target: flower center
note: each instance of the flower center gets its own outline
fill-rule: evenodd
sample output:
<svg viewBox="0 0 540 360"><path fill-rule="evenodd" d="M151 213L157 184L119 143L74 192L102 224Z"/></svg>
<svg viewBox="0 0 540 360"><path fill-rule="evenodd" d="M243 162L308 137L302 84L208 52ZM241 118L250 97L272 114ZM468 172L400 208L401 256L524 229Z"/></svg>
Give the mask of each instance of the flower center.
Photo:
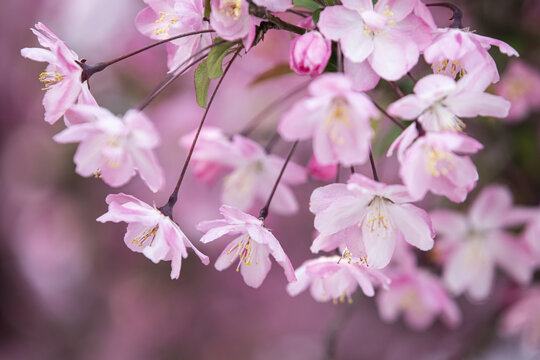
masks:
<svg viewBox="0 0 540 360"><path fill-rule="evenodd" d="M438 177L442 175L446 175L453 169L455 165L455 161L450 153L435 149L431 149L428 154L427 169L430 174L435 177Z"/></svg>
<svg viewBox="0 0 540 360"><path fill-rule="evenodd" d="M241 16L242 12L242 0L226 0L224 1L224 5L221 9L220 12L225 12L226 16L233 17L234 20L236 20Z"/></svg>
<svg viewBox="0 0 540 360"><path fill-rule="evenodd" d="M236 271L240 271L239 270L242 263L247 266L251 266L254 254L254 245L249 236L245 236L240 239L240 241L235 244L235 246L228 250L226 254L229 255L234 252L234 258L229 262L231 263L237 258L239 258L239 262ZM258 262L255 262L255 265L258 265Z"/></svg>
<svg viewBox="0 0 540 360"><path fill-rule="evenodd" d="M455 60L451 61L447 59L442 61L431 65L432 70L437 74L450 75L454 78L457 76L458 80L467 74L467 72L459 62Z"/></svg>
<svg viewBox="0 0 540 360"><path fill-rule="evenodd" d="M131 244L134 244L140 247L141 247L145 246L145 242L149 239L150 239L150 244L151 246L155 238L159 225L156 225L152 228L148 228L144 230L136 237L131 241Z"/></svg>
<svg viewBox="0 0 540 360"><path fill-rule="evenodd" d="M332 141L338 144L343 144L344 140L343 136L340 135L340 131L343 127L347 128L351 128L349 117L349 106L347 100L341 97L335 97L332 101L327 115L325 119L325 129L329 136Z"/></svg>
<svg viewBox="0 0 540 360"><path fill-rule="evenodd" d="M59 83L63 79L65 75L61 74L56 70L52 71L46 71L42 72L39 76L39 81L43 83L44 83L44 88L43 86L42 90L47 90Z"/></svg>
<svg viewBox="0 0 540 360"><path fill-rule="evenodd" d="M175 25L179 20L179 18L173 16L169 13L161 12L159 12L160 18L159 18L154 22L159 25L157 25L153 33L157 36L163 35L163 37L168 38L169 36L168 32L170 27Z"/></svg>

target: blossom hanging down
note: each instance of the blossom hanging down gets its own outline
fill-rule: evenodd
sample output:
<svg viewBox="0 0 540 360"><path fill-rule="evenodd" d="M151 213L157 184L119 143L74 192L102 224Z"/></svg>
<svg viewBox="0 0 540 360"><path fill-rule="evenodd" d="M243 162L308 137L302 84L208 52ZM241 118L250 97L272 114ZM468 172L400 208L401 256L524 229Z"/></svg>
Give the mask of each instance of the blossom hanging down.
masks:
<svg viewBox="0 0 540 360"><path fill-rule="evenodd" d="M330 257L321 257L304 262L295 272L298 281L287 285L287 291L291 296L295 296L310 287L311 294L316 301L325 302L331 299L334 303L347 301L352 304L352 299L351 295L360 287L365 296L372 297L375 293L375 286L380 285L387 287L391 280L378 270L368 268L362 264L360 259L348 258L344 259L338 256L332 256Z"/></svg>
<svg viewBox="0 0 540 360"><path fill-rule="evenodd" d="M249 210L258 203L262 204L269 196L284 162L281 157L267 153L261 145L241 135L235 135L230 141L218 128L210 128L202 131L193 155L194 168L198 178L211 181L224 172L229 172L223 182L222 203L238 208L243 211ZM307 178L305 169L293 162L289 162L275 193L271 206L270 211L282 214L292 214L298 211L298 204L292 191L289 186L304 183ZM181 145L187 148L191 145L194 135L189 133L180 140Z"/></svg>
<svg viewBox="0 0 540 360"><path fill-rule="evenodd" d="M224 216L223 220L202 221L196 228L206 234L199 240L203 243L211 242L227 234L238 235L235 239L230 242L216 261L215 266L218 272L227 268L238 259L236 270L240 271L246 284L254 288L260 287L271 267L270 255L283 267L286 278L290 282L296 281L294 270L287 256L283 250L279 242L269 230L264 227L263 221L230 206L222 205L219 212Z"/></svg>
<svg viewBox="0 0 540 360"><path fill-rule="evenodd" d="M255 28L257 21L255 17L249 13L249 5L246 0L211 0L211 8L210 25L222 39L231 41L238 40L242 40L245 49L249 50L255 38Z"/></svg>
<svg viewBox="0 0 540 360"><path fill-rule="evenodd" d="M511 103L501 97L483 92L491 82L485 72L477 71L466 75L457 82L453 79L446 76L437 74L429 75L419 80L414 87L414 93L406 96L389 105L387 113L408 120L413 120L417 118L426 131L438 131L447 130L460 131L464 126L459 117L492 116L502 118L507 117Z"/></svg>
<svg viewBox="0 0 540 360"><path fill-rule="evenodd" d="M392 281L386 290L378 292L376 300L380 316L385 322L395 322L402 312L404 321L410 328L421 331L430 327L438 316L450 327L454 328L461 323L461 313L456 303L452 299L444 287L440 279L426 270L416 266L416 256L410 253L410 258L414 260L408 264L401 263L385 271Z"/></svg>
<svg viewBox="0 0 540 360"><path fill-rule="evenodd" d="M135 21L138 30L143 34L153 39L160 40L164 40L179 35L191 32L210 29L208 22L204 20L204 0L143 0L148 6L139 12ZM185 61L200 50L204 48L212 43L212 35L209 33L202 34L179 38L171 41L166 44L168 56L167 62L169 71L173 71Z"/></svg>
<svg viewBox="0 0 540 360"><path fill-rule="evenodd" d="M320 234L314 241L311 250L315 253L320 250L329 251L341 247L347 247L354 257L366 259L367 265L376 268L384 268L390 261L397 241L404 241L424 251L432 248L434 235L429 217L424 210L408 203L413 200L403 185L387 185L372 180L360 174L353 174L347 184L332 184L316 189L311 196L310 209L315 215L314 225Z"/></svg>
<svg viewBox="0 0 540 360"><path fill-rule="evenodd" d="M395 140L388 151L387 156L391 156L396 149L400 166L400 177L412 196L417 199L423 198L428 191L444 196L455 202L461 202L465 200L468 194L476 185L478 178L478 173L475 166L469 157L457 155L457 153L472 154L480 150L483 146L472 138L458 132L449 131L420 133L417 124L412 124Z"/></svg>
<svg viewBox="0 0 540 360"><path fill-rule="evenodd" d="M43 103L45 110L45 121L52 124L62 117L69 107L75 104L82 90L81 76L82 72L82 68L76 63L79 59L76 53L69 48L66 44L44 25L40 21L31 30L36 35L41 46L50 49L36 48L22 48L21 55L32 60L42 62L47 62L48 64L44 72L40 74L39 79L43 84L43 88L46 92L43 99Z"/></svg>
<svg viewBox="0 0 540 360"><path fill-rule="evenodd" d="M187 248L191 248L206 266L209 262L209 258L196 249L173 220L154 207L152 207L132 196L120 193L108 195L106 201L109 207L108 212L98 218L98 222L125 222L129 224L123 240L129 249L143 254L155 263L162 261L171 261L171 279L177 279L180 273L182 258L188 258Z"/></svg>
<svg viewBox="0 0 540 360"><path fill-rule="evenodd" d="M413 12L418 5L416 0L389 1L385 0L379 0L374 6L372 0L343 0L343 6L329 6L322 11L318 25L322 34L327 38L335 41L339 40L346 60L346 72L356 73L359 77L354 88L361 90L369 90L375 87L380 77L393 81L398 80L410 70L417 63L420 53L431 41L431 27L421 18L416 16Z"/></svg>
<svg viewBox="0 0 540 360"><path fill-rule="evenodd" d="M467 29L447 28L435 30L434 38L432 44L425 49L423 54L427 63L432 64L433 72L454 78L479 69L487 74L491 83L499 82L499 76L496 64L488 51L493 46L498 47L501 53L511 56L519 56L516 50L507 44L499 40L475 34Z"/></svg>
<svg viewBox="0 0 540 360"><path fill-rule="evenodd" d="M129 110L122 119L105 109L97 106L87 105L75 105L65 114L69 120L70 126L53 137L55 141L62 143L81 142L74 156L77 174L86 177L92 176L101 177L110 186L117 187L126 184L137 170L141 177L153 192L157 192L163 184L164 180L162 171L152 150L160 144L159 136L152 123L143 113L136 110Z"/></svg>
<svg viewBox="0 0 540 360"><path fill-rule="evenodd" d="M515 236L504 230L506 228L523 224L527 219L521 210L516 210L512 204L512 196L507 188L500 186L493 185L485 188L472 205L467 215L448 210L436 210L431 212L434 228L441 237L437 244L437 248L442 255L441 260L444 265L444 280L450 291L456 295L466 292L474 300L478 301L486 299L490 292L494 279L496 265L503 269L512 279L521 284L527 284L531 279L535 261L534 257L522 241L515 239Z"/></svg>
<svg viewBox="0 0 540 360"><path fill-rule="evenodd" d="M345 166L365 163L368 159L370 144L373 132L370 126L370 118L378 116L378 111L370 100L365 94L353 91L351 80L343 74L326 74L319 77L309 85L310 97L299 101L283 116L277 130L283 138L288 141L313 139L313 153L321 165L335 164L339 162Z"/></svg>
<svg viewBox="0 0 540 360"><path fill-rule="evenodd" d="M539 358L540 354L540 319L540 287L534 286L525 291L517 302L512 305L503 315L500 325L500 333L505 337L519 335L520 337L521 350L525 359Z"/></svg>

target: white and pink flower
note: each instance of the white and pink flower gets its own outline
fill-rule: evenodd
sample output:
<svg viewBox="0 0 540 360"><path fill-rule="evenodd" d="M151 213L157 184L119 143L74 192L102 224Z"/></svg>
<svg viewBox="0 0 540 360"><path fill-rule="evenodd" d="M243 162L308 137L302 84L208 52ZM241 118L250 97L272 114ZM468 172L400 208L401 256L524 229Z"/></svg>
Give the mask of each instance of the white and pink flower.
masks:
<svg viewBox="0 0 540 360"><path fill-rule="evenodd" d="M418 119L425 130L430 131L452 130L459 131L464 127L460 117L492 116L502 118L507 116L511 103L501 97L490 94L484 92L491 80L485 77L485 73L477 71L466 75L457 82L453 79L446 76L437 74L429 75L419 80L414 87L414 94L407 95L388 106L388 113L406 120Z"/></svg>
<svg viewBox="0 0 540 360"><path fill-rule="evenodd" d="M270 254L279 265L283 267L285 276L289 282L297 281L289 259L283 250L279 242L269 230L264 227L263 221L230 206L222 205L219 212L225 217L221 220L203 221L197 225L197 229L206 234L199 240L203 243L208 243L228 234L238 235L235 239L230 242L216 261L215 266L219 272L227 268L238 259L238 264L236 270L240 272L246 284L254 288L260 287L271 268Z"/></svg>
<svg viewBox="0 0 540 360"><path fill-rule="evenodd" d="M91 105L74 105L66 114L69 120L70 126L53 137L56 142L63 143L81 142L74 156L77 174L86 177L92 176L101 177L109 186L118 187L127 183L137 171L146 184L153 192L157 192L165 182L162 170L153 151L160 143L159 136L152 123L142 112L135 110L129 110L123 118L119 118L106 109Z"/></svg>
<svg viewBox="0 0 540 360"><path fill-rule="evenodd" d="M316 301L323 302L331 300L335 303L347 301L352 304L352 295L359 286L365 295L372 298L375 294L375 287L380 285L385 288L389 285L390 279L381 272L375 269L371 269L362 264L359 259L343 259L338 256L332 256L330 257L321 257L304 262L295 272L298 281L287 285L287 291L290 296L295 296L304 291L309 287L311 295Z"/></svg>
<svg viewBox="0 0 540 360"><path fill-rule="evenodd" d="M211 0L211 5L212 9L210 19L210 25L222 39L231 41L238 40L242 40L245 49L249 50L255 37L255 28L257 21L255 17L249 14L249 6L246 0Z"/></svg>
<svg viewBox="0 0 540 360"><path fill-rule="evenodd" d="M47 62L48 64L44 72L40 74L39 79L44 85L43 90L47 90L42 101L45 109L45 121L52 124L62 117L71 106L76 103L82 90L82 68L76 63L79 59L77 54L72 50L60 39L42 23L38 22L31 30L36 35L41 46L50 49L36 48L22 48L21 55L32 60L42 62Z"/></svg>
<svg viewBox="0 0 540 360"><path fill-rule="evenodd" d="M429 190L438 195L443 195L455 202L461 202L465 200L468 194L476 185L478 174L475 166L469 157L457 155L457 153L472 154L482 149L482 145L472 138L461 133L452 131L428 132L420 134L417 124L411 124L394 142L387 153L388 157L397 149L398 159L400 163L400 177L412 196L417 199L422 199Z"/></svg>
<svg viewBox="0 0 540 360"><path fill-rule="evenodd" d="M98 222L125 222L129 224L123 240L129 249L135 252L142 253L149 259L155 263L162 261L171 261L171 279L177 279L180 273L182 258L188 258L187 248L191 248L206 266L209 262L209 258L196 249L174 221L157 209L132 196L120 193L108 195L106 201L109 207L108 212L98 218Z"/></svg>
<svg viewBox="0 0 540 360"><path fill-rule="evenodd" d="M379 0L374 6L372 0L343 0L343 6L336 6L326 7L320 15L319 27L322 33L326 38L336 41L340 41L342 50L347 61L345 68L347 72L359 74L358 80L355 84L355 88L359 90L368 90L375 87L380 77L392 81L397 80L407 73L417 63L420 53L431 41L431 28L424 20L413 14L418 5L416 0L407 0L397 1Z"/></svg>
<svg viewBox="0 0 540 360"><path fill-rule="evenodd" d="M210 29L208 22L204 20L204 0L143 0L148 6L144 9L140 11L136 18L135 23L138 30L143 34L153 39L160 40L164 40L179 35L192 32ZM166 44L168 56L167 63L169 71L173 71L184 62L200 50L212 43L212 35L209 33L202 34L185 37L170 41Z"/></svg>
<svg viewBox="0 0 540 360"><path fill-rule="evenodd" d="M352 90L352 82L348 77L342 74L325 74L313 81L309 86L310 97L299 101L283 116L277 130L283 138L289 141L313 139L313 152L320 164L325 165L334 164L338 162L346 166L365 163L368 158L371 140L373 132L370 126L370 119L378 115L378 111L366 95Z"/></svg>
<svg viewBox="0 0 540 360"><path fill-rule="evenodd" d="M223 173L228 173L225 177L223 183L222 200L224 204L233 206L243 211L249 210L256 204L265 202L271 191L284 163L284 159L278 156L266 153L265 149L257 143L240 135L235 135L230 141L218 128L210 128L201 132L200 138L201 142L197 144L193 155L194 167L198 178L212 180ZM305 169L294 162L289 162L274 195L270 211L282 214L292 214L298 211L298 204L289 185L297 185L305 182L307 178ZM181 145L187 148L191 145L193 134L189 134L181 139Z"/></svg>
<svg viewBox="0 0 540 360"><path fill-rule="evenodd" d="M411 328L418 331L425 330L430 327L438 316L450 327L454 328L461 323L461 314L458 307L448 294L439 278L425 270L414 267L414 268L394 269L386 273L390 276L391 282L388 288L384 291L378 292L376 300L380 316L385 322L395 322L401 313L406 324Z"/></svg>
<svg viewBox="0 0 540 360"><path fill-rule="evenodd" d="M388 185L374 181L360 174L353 174L347 184L332 184L316 189L311 196L310 209L315 215L314 225L320 234L314 241L310 250L315 253L321 250L328 251L341 247L347 247L354 257L363 258L369 266L376 268L383 268L390 262L397 241L404 241L424 251L432 248L434 234L429 217L425 211L409 203L413 200L403 185Z"/></svg>
<svg viewBox="0 0 540 360"><path fill-rule="evenodd" d="M467 215L448 210L436 210L431 213L434 228L441 237L437 242L437 246L444 249L442 259L444 266L444 282L453 294L458 295L466 292L473 300L480 301L487 298L491 290L495 274L495 268L499 267L503 270L513 279L520 284L526 284L530 282L535 264L534 256L528 250L524 242L517 239L514 235L504 230L506 228L523 224L527 219L522 211L513 207L512 202L512 196L509 190L502 186L493 185L485 188L472 205Z"/></svg>

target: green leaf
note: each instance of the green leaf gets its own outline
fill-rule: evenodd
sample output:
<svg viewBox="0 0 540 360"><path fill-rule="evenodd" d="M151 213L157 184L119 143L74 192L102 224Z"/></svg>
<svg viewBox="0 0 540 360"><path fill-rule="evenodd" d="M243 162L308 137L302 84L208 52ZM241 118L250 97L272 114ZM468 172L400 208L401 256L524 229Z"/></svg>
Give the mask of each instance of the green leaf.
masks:
<svg viewBox="0 0 540 360"><path fill-rule="evenodd" d="M206 108L207 104L208 91L210 82L210 78L208 76L207 64L206 60L201 62L195 71L194 78L197 104L202 108Z"/></svg>
<svg viewBox="0 0 540 360"><path fill-rule="evenodd" d="M223 68L222 65L224 57L228 54L227 50L238 42L228 42L221 44L214 47L210 50L207 60L207 74L210 79L215 79L221 76L223 72ZM218 38L214 42L222 41L222 39Z"/></svg>
<svg viewBox="0 0 540 360"><path fill-rule="evenodd" d="M315 25L317 25L317 24L319 20L320 14L324 9L320 8L319 8L313 11L312 18Z"/></svg>
<svg viewBox="0 0 540 360"><path fill-rule="evenodd" d="M293 0L293 4L296 6L305 8L313 11L319 8L320 6L315 1L311 0Z"/></svg>
<svg viewBox="0 0 540 360"><path fill-rule="evenodd" d="M271 79L292 73L292 71L288 63L279 63L274 67L258 75L249 85L249 86L253 86L255 85Z"/></svg>

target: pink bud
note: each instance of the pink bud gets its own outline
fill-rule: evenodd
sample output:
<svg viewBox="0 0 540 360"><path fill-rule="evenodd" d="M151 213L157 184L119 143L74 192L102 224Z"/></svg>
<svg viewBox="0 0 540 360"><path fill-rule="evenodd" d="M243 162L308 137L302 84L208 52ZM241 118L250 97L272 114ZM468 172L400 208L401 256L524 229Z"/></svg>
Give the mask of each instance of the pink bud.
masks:
<svg viewBox="0 0 540 360"><path fill-rule="evenodd" d="M331 42L323 37L318 31L311 31L294 39L291 44L289 60L290 66L292 70L301 75L307 74L312 75L318 75L323 72L327 64L331 54Z"/></svg>
<svg viewBox="0 0 540 360"><path fill-rule="evenodd" d="M336 177L337 169L337 164L321 165L317 160L315 156L312 156L309 162L308 167L308 171L311 176L316 179L324 181L327 181Z"/></svg>

